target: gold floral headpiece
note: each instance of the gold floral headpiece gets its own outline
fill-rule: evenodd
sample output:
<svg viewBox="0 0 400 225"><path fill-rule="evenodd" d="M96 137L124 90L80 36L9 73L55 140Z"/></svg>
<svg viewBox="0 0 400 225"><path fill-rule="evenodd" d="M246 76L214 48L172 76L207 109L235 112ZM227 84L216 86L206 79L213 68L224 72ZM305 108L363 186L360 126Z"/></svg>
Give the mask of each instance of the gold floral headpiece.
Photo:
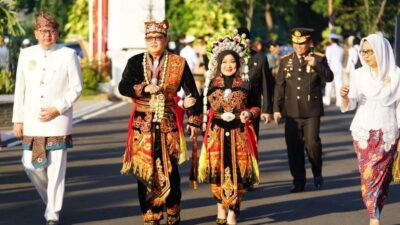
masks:
<svg viewBox="0 0 400 225"><path fill-rule="evenodd" d="M217 69L218 65L218 61L217 61L219 54L227 50L231 50L235 52L239 55L240 59L240 72L242 80L249 81L249 77L248 75L249 69L247 64L250 57L250 51L249 46L250 40L246 38L246 34L239 35L237 29L233 29L235 30L219 33L212 37L209 42L207 48L207 53L210 60L209 63L209 70L205 74L205 81L203 93L203 129L204 131L207 119L207 98L208 88L212 79L213 79L216 74Z"/></svg>
<svg viewBox="0 0 400 225"><path fill-rule="evenodd" d="M165 35L167 34L167 31L169 27L169 24L167 20L166 19L161 22L151 21L145 22L145 34L151 33L152 32L156 32L161 33Z"/></svg>

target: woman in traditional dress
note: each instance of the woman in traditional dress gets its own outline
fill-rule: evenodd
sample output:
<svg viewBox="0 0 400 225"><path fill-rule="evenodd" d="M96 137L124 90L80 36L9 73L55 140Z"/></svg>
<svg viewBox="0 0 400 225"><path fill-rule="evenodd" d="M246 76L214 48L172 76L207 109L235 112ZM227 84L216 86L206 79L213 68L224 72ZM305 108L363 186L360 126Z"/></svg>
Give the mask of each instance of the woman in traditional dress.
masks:
<svg viewBox="0 0 400 225"><path fill-rule="evenodd" d="M248 79L246 60L248 56L247 42L244 36L239 36L235 33L228 33L216 37L209 48L211 55L210 69L206 77L204 95L205 127L205 134L199 162L199 181L210 183L213 195L217 202L218 214L216 224L237 224L236 216L239 212L241 199L245 188L251 184L259 184L259 171L256 157L257 147L256 135L253 128L252 120L260 116L260 109L255 101L257 93L253 93Z"/></svg>
<svg viewBox="0 0 400 225"><path fill-rule="evenodd" d="M341 88L341 96L343 100L341 108L343 112L355 109L358 104L357 111L350 127L352 134L359 164L362 197L368 211L370 218L370 225L379 225L379 222L384 202L388 195L388 191L392 176L392 165L398 142L400 122L400 69L396 66L392 48L389 42L380 34L372 34L362 39L361 44L360 56L362 67L356 70L351 79L349 86L346 85Z"/></svg>

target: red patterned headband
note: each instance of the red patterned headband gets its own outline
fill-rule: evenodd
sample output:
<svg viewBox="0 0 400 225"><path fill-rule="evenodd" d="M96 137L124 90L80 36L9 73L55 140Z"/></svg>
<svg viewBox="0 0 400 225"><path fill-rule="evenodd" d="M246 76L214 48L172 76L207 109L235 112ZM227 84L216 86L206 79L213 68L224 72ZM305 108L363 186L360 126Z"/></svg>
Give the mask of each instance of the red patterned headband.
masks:
<svg viewBox="0 0 400 225"><path fill-rule="evenodd" d="M44 27L49 27L58 30L58 26L59 26L55 19L51 16L45 16L43 12L36 18L36 22L35 29L38 29Z"/></svg>

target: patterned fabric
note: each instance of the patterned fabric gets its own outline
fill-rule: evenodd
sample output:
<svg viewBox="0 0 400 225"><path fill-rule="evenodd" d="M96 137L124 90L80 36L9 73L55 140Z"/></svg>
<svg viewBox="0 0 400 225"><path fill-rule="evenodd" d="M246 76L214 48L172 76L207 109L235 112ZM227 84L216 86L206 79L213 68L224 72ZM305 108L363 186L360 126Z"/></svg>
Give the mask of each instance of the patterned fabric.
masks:
<svg viewBox="0 0 400 225"><path fill-rule="evenodd" d="M46 151L64 149L73 147L72 138L71 134L66 136L44 137L40 137L24 136L22 140L22 146L23 150L32 150L32 163L36 170L37 169L42 168L47 162Z"/></svg>
<svg viewBox="0 0 400 225"><path fill-rule="evenodd" d="M238 116L242 110L250 110L256 118L260 113L260 108L252 106L249 102L251 92L243 87L244 83L239 76L233 79L232 90L229 99L224 98L224 79L220 76L213 78L213 83L208 94L208 100L211 107L206 131L201 152L199 164L199 180L202 182L212 183L211 188L215 199L226 207L238 212L240 208L240 204L243 193L243 189L252 184L258 184L259 180L259 174L258 163L256 158L257 144L255 133L251 121L245 124L241 123ZM234 119L228 122L222 119L221 115L226 112L230 112L234 115Z"/></svg>
<svg viewBox="0 0 400 225"><path fill-rule="evenodd" d="M151 79L153 71L148 69L146 75L144 72L143 61L144 54L140 54L129 59L122 78L119 88L121 94L132 98L134 102L134 106L128 126L128 134L121 173L126 174L132 173L138 180L138 188L140 204L144 221L158 221L162 218L162 214L164 207L170 212L174 214L179 213L181 196L180 185L180 178L177 163L187 160L186 151L186 145L182 121L183 119L183 112L178 110L177 105L174 101L179 88L182 87L187 95L198 96L193 78L185 62L184 58L173 54L168 54L169 59L165 71L165 77L161 77L160 80L165 79L161 87L161 91L165 98L163 112L159 121L154 120L155 111L151 104L151 95L142 91L147 84L147 80ZM194 112L190 112L194 107L188 110L189 118L196 123L196 117L202 118ZM201 103L198 101L196 113L201 112ZM147 74L148 79L144 79Z"/></svg>
<svg viewBox="0 0 400 225"><path fill-rule="evenodd" d="M392 168L394 156L396 149L396 145L392 145L391 151L385 151L384 147L383 134L382 130L370 130L368 144L366 148L363 148L359 141L354 140L354 145L359 163L359 169L361 181L361 191L363 200L366 207L371 218L379 219L386 199L388 195L389 186L392 176Z"/></svg>

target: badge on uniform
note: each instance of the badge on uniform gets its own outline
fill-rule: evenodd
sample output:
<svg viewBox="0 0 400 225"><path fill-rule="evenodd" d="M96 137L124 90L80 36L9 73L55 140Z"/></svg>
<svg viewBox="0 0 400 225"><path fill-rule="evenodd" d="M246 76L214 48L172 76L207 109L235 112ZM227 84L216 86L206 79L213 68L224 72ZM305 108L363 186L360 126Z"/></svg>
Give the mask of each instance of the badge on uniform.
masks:
<svg viewBox="0 0 400 225"><path fill-rule="evenodd" d="M284 69L285 73L286 71L285 79L289 79L293 76L289 73L292 71L293 71L293 63L292 59L289 59L289 60L285 68Z"/></svg>

